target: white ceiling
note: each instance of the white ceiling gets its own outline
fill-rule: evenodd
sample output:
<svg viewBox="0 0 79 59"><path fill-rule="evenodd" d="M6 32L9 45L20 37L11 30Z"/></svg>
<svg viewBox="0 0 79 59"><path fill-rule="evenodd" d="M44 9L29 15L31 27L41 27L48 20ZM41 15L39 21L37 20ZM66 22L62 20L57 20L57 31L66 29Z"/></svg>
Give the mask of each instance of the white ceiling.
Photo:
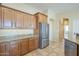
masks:
<svg viewBox="0 0 79 59"><path fill-rule="evenodd" d="M59 13L59 12L68 11L73 11L71 10L76 11L78 11L79 9L79 3L30 3L27 5L30 5L42 11L44 11L50 9L54 12Z"/></svg>

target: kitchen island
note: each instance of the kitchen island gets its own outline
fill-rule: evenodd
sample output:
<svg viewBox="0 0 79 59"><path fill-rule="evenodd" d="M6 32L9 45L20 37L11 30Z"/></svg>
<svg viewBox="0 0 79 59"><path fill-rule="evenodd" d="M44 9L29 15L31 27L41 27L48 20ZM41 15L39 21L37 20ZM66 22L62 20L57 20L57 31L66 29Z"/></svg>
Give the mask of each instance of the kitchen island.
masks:
<svg viewBox="0 0 79 59"><path fill-rule="evenodd" d="M79 36L76 36L76 39L72 40L74 39L65 39L65 46L64 44L65 50L65 56L79 56Z"/></svg>

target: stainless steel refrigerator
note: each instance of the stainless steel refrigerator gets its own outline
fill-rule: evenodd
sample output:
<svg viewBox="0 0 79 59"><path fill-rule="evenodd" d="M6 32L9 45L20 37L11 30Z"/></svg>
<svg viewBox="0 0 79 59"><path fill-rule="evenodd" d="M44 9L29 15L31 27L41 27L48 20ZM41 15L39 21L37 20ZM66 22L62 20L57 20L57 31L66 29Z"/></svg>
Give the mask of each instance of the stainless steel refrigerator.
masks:
<svg viewBox="0 0 79 59"><path fill-rule="evenodd" d="M45 23L40 23L39 26L39 46L40 48L44 48L48 46L49 44L49 24Z"/></svg>

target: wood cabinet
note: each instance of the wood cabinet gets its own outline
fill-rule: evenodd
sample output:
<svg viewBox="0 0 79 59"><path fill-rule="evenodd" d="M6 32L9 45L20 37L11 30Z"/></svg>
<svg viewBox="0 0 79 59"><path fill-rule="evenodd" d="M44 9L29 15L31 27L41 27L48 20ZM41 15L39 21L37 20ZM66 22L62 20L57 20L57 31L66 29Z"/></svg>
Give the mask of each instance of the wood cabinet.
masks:
<svg viewBox="0 0 79 59"><path fill-rule="evenodd" d="M1 44L0 42L0 54L1 56L4 55L2 56L6 55L6 51L5 46L6 44L2 42Z"/></svg>
<svg viewBox="0 0 79 59"><path fill-rule="evenodd" d="M23 13L19 12L20 11L15 11L15 16L16 28L23 28Z"/></svg>
<svg viewBox="0 0 79 59"><path fill-rule="evenodd" d="M28 38L24 38L26 39L22 39L20 43L20 55L23 55L27 53L28 51Z"/></svg>
<svg viewBox="0 0 79 59"><path fill-rule="evenodd" d="M39 40L38 42L38 37L29 37L31 38L26 38L18 40L14 40L7 42L1 42L0 45L0 56L10 56L8 55L13 56L18 56L23 55L33 50L38 48Z"/></svg>
<svg viewBox="0 0 79 59"><path fill-rule="evenodd" d="M38 48L38 43L39 45L38 39L35 37L31 37L33 38L29 38L29 51L31 51Z"/></svg>
<svg viewBox="0 0 79 59"><path fill-rule="evenodd" d="M36 27L36 17L33 15L31 15L31 20L30 24L31 28L35 29Z"/></svg>
<svg viewBox="0 0 79 59"><path fill-rule="evenodd" d="M31 15L29 14L24 14L24 28L31 28L31 23L32 19L31 21Z"/></svg>
<svg viewBox="0 0 79 59"><path fill-rule="evenodd" d="M36 28L34 29L34 33L39 33L39 23L47 23L47 15L43 14L38 12L39 13L37 13L34 15L36 19Z"/></svg>
<svg viewBox="0 0 79 59"><path fill-rule="evenodd" d="M35 49L39 48L39 42L38 37L35 37L35 41L34 39L35 43Z"/></svg>
<svg viewBox="0 0 79 59"><path fill-rule="evenodd" d="M39 21L39 23L47 23L47 16L41 13L38 13Z"/></svg>
<svg viewBox="0 0 79 59"><path fill-rule="evenodd" d="M10 44L10 55L12 56L16 56L20 55L20 41L16 40L17 41L11 41Z"/></svg>
<svg viewBox="0 0 79 59"><path fill-rule="evenodd" d="M47 16L41 13L37 13L38 19L36 19L36 16L31 14L30 14L17 10L14 9L6 6L0 6L0 28L13 28L26 29L34 29L38 26L37 23L38 23L37 20L42 23L45 23L43 22L47 23Z"/></svg>
<svg viewBox="0 0 79 59"><path fill-rule="evenodd" d="M29 51L31 51L35 49L34 44L35 40L34 42L34 38L29 38Z"/></svg>
<svg viewBox="0 0 79 59"><path fill-rule="evenodd" d="M23 19L24 23L23 26L24 28L28 28L28 16L27 15L29 14L24 14L24 21Z"/></svg>
<svg viewBox="0 0 79 59"><path fill-rule="evenodd" d="M3 28L13 28L13 24L14 16L14 11L8 8L2 7L2 24Z"/></svg>
<svg viewBox="0 0 79 59"><path fill-rule="evenodd" d="M77 56L77 44L67 40L65 40L65 55L68 56Z"/></svg>
<svg viewBox="0 0 79 59"><path fill-rule="evenodd" d="M0 43L0 56L8 56L9 54L9 43L5 42L1 42L3 43Z"/></svg>

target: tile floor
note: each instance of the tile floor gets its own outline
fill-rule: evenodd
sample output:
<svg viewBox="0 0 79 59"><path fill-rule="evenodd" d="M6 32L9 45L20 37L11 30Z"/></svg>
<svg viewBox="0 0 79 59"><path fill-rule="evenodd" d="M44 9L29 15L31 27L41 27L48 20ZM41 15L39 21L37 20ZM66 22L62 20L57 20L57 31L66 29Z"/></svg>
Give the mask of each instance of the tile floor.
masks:
<svg viewBox="0 0 79 59"><path fill-rule="evenodd" d="M43 49L37 49L23 56L64 56L64 40L62 41L56 41L50 42L49 46Z"/></svg>

